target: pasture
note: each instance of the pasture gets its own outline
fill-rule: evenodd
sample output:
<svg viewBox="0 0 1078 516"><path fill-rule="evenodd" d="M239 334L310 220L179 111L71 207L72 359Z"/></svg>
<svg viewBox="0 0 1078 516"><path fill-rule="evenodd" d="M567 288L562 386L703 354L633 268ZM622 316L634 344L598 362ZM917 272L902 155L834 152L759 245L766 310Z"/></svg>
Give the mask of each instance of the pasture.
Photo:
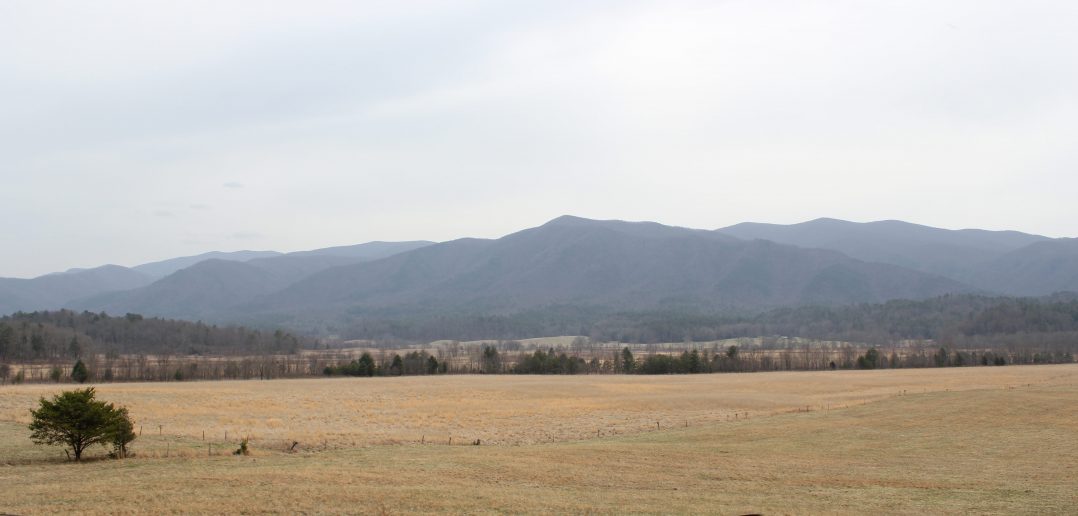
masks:
<svg viewBox="0 0 1078 516"><path fill-rule="evenodd" d="M0 386L0 513L94 512L412 512L762 513L1067 513L1078 505L1078 365L1054 365L871 371L801 372L667 376L459 376L121 384L99 385L99 397L128 406L143 434L133 445L135 459L65 463L62 449L31 445L25 425L35 401L70 385ZM240 436L250 436L254 454L243 458L230 455Z"/></svg>

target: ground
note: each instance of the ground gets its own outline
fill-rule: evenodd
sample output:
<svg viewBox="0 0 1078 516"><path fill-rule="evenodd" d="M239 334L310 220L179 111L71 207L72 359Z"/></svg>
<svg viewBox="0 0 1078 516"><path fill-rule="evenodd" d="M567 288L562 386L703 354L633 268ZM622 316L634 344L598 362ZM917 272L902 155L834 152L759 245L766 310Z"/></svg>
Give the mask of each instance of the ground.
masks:
<svg viewBox="0 0 1078 516"><path fill-rule="evenodd" d="M871 371L729 374L660 377L614 376L545 377L475 376L103 385L98 396L128 405L145 434L134 443L136 459L65 463L62 450L30 444L24 414L38 397L60 390L58 386L4 386L0 392L0 464L0 513L97 512L351 512L788 513L1070 513L1078 503L1078 365ZM253 456L235 458L236 432L252 436ZM299 441L296 454L284 451L291 441Z"/></svg>

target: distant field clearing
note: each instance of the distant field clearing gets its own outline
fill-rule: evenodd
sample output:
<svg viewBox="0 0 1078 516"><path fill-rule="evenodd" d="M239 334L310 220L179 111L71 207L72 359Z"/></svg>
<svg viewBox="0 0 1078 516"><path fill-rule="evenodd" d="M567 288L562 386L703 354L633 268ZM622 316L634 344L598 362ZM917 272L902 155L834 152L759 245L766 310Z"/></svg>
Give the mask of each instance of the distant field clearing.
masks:
<svg viewBox="0 0 1078 516"><path fill-rule="evenodd" d="M255 443L286 443L296 440L304 448L424 442L461 444L479 439L484 444L511 445L585 439L739 420L798 410L829 410L897 396L939 391L985 389L1078 382L1078 365L1057 365L895 370L648 376L597 375L593 376L458 376L108 384L98 385L99 397L127 406L144 434L194 437L215 440L249 434ZM0 387L0 421L27 423L38 398L74 387L69 385L25 385Z"/></svg>

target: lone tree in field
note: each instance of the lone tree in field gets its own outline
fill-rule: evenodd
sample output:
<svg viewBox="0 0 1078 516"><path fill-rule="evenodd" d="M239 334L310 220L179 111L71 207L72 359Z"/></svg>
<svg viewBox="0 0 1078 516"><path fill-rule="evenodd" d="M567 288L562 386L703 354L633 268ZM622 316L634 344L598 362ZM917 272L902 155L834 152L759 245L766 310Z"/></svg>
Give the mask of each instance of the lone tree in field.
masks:
<svg viewBox="0 0 1078 516"><path fill-rule="evenodd" d="M83 389L63 392L48 400L41 398L39 408L31 411L33 419L28 428L32 431L31 438L36 444L63 445L69 447L73 453L75 461L80 461L84 450L93 444L113 445L119 456L126 455L126 446L134 439L133 426L125 408L115 408L113 404L95 400L95 391L93 387Z"/></svg>

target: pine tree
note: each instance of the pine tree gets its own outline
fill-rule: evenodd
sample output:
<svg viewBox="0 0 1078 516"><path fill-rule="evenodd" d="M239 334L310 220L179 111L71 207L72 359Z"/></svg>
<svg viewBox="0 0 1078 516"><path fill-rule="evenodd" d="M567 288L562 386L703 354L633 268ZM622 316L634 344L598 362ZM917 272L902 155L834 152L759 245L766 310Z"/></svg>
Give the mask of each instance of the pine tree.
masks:
<svg viewBox="0 0 1078 516"><path fill-rule="evenodd" d="M86 366L80 358L74 365L71 373L71 377L75 382L80 383L84 383L89 380L90 376Z"/></svg>
<svg viewBox="0 0 1078 516"><path fill-rule="evenodd" d="M626 345L623 349L621 353L621 360L622 364L623 372L628 373L634 372L635 368L635 360L632 353L630 349Z"/></svg>

